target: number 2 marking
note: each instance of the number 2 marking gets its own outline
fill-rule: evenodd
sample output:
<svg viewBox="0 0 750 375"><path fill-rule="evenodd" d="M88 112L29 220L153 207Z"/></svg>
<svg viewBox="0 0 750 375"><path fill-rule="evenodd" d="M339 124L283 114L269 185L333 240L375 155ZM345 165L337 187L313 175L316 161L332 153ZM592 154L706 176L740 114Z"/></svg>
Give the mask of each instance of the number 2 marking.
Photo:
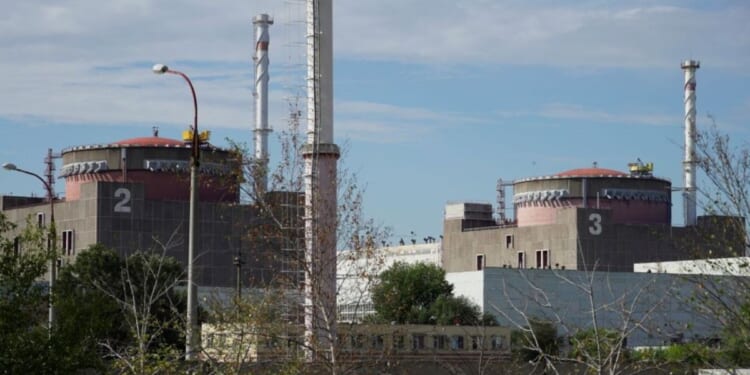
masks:
<svg viewBox="0 0 750 375"><path fill-rule="evenodd" d="M114 193L115 198L122 198L114 205L114 212L123 213L131 213L131 208L129 205L131 197L131 193L129 189L125 188L118 188Z"/></svg>

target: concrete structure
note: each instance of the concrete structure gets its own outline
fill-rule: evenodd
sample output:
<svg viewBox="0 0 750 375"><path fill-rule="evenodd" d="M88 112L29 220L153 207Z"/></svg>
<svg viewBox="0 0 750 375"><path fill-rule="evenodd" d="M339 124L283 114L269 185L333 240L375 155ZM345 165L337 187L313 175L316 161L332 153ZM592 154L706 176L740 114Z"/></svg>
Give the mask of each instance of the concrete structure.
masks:
<svg viewBox="0 0 750 375"><path fill-rule="evenodd" d="M750 276L750 257L733 257L731 258L723 258L705 259L682 261L655 262L647 263L636 263L633 267L633 272L642 272L677 274L719 275L728 276Z"/></svg>
<svg viewBox="0 0 750 375"><path fill-rule="evenodd" d="M268 67L269 63L268 52L268 48L270 43L268 30L269 26L273 24L273 18L266 14L261 14L253 18L253 23L256 27L255 32L255 54L254 58L255 68L255 127L254 131L255 157L258 167L263 168L256 173L256 188L263 192L267 191L268 187L267 175L268 161L268 135L271 131L268 121L268 86L269 78Z"/></svg>
<svg viewBox="0 0 750 375"><path fill-rule="evenodd" d="M465 296L481 307L482 311L494 315L501 325L513 328L528 325L523 316L551 321L557 325L559 334L569 337L579 330L591 329L593 322L591 311L596 311L596 319L600 327L628 333L628 347L643 346L659 346L674 342L698 340L717 337L721 330L720 325L704 312L700 312L694 303L687 303L700 285L682 276L666 274L621 272L590 272L570 270L529 270L489 267L479 271L448 273L447 280L453 284L455 294ZM592 290L593 306L590 301L586 289ZM713 276L717 278L732 279L727 276Z"/></svg>
<svg viewBox="0 0 750 375"><path fill-rule="evenodd" d="M364 316L375 313L371 298L370 288L381 272L389 268L393 263L400 262L412 264L417 263L423 263L441 265L441 242L430 242L428 243L378 248L371 251L354 251L350 250L341 252L338 256L337 273L337 296L338 320L346 322L360 321Z"/></svg>
<svg viewBox="0 0 750 375"><path fill-rule="evenodd" d="M595 268L607 271L632 271L633 263L729 256L744 243L744 233L734 233L729 229L732 218L713 216L698 217L695 227L671 227L671 184L668 180L655 177L651 174L652 166L633 162L630 173L596 167L571 170L548 176L523 179L512 182L516 220L496 221L492 215L492 205L480 203L453 203L446 206L445 214L442 264L447 272L480 270L486 267L577 269L581 270Z"/></svg>
<svg viewBox="0 0 750 375"><path fill-rule="evenodd" d="M685 127L684 131L685 135L685 143L683 168L684 184L683 196L684 212L684 225L689 226L696 225L697 205L696 167L698 162L695 154L696 138L696 98L695 91L696 87L695 74L696 70L700 67L700 62L693 60L686 60L680 65L684 72L684 87Z"/></svg>
<svg viewBox="0 0 750 375"><path fill-rule="evenodd" d="M55 201L55 214L62 259L63 263L72 262L79 253L90 245L98 243L115 250L123 256L138 250L166 249L166 254L174 257L186 264L189 185L188 169L191 151L190 144L182 141L154 136L135 138L106 144L74 147L63 150L60 177L65 178L65 197ZM228 151L204 143L199 187L201 200L198 211L198 230L196 264L197 283L203 286L231 287L236 285L237 275L233 260L238 253L244 254L245 265L240 276L244 286L263 284L278 274L277 254L271 251L273 243L256 240L252 245L242 238L248 227L262 223L259 211L254 205L239 205L238 181L234 174L234 159ZM49 216L49 206L42 198L1 196L0 208L11 221L20 224L19 231L24 227L26 218L31 216L42 225Z"/></svg>
<svg viewBox="0 0 750 375"><path fill-rule="evenodd" d="M401 360L429 359L450 363L481 360L483 362L507 360L510 354L510 336L511 330L506 327L447 326L425 325L375 325L365 324L349 325L341 324L337 337L338 361L355 361L363 363L380 363L385 366L387 361L397 362ZM300 333L298 327L272 326L254 327L254 326L232 323L215 325L203 324L202 329L203 358L221 362L273 362L288 358L299 350L299 344L296 340Z"/></svg>
<svg viewBox="0 0 750 375"><path fill-rule="evenodd" d="M337 161L340 155L338 146L334 143L333 108L333 29L332 0L307 0L307 140L301 153L304 159L305 230L305 274L304 293L305 297L304 314L306 330L305 339L309 348L330 346L318 340L325 340L325 328L330 331L331 325L335 325L336 308L337 194ZM310 351L307 359L312 359Z"/></svg>

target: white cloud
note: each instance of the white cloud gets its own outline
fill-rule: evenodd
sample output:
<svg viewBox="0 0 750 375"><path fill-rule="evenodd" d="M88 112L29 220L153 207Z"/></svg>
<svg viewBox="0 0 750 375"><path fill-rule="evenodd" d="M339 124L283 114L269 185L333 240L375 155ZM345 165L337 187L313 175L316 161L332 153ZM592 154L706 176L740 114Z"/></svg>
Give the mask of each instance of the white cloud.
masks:
<svg viewBox="0 0 750 375"><path fill-rule="evenodd" d="M548 105L538 113L543 117L554 119L580 120L601 123L612 123L638 125L659 126L680 126L683 120L678 116L661 115L657 114L623 113L615 113L598 110L587 109L580 106L568 105L556 103Z"/></svg>
<svg viewBox="0 0 750 375"><path fill-rule="evenodd" d="M304 2L296 1L183 0L179 2L143 0L64 0L56 1L30 0L7 2L0 17L0 67L4 86L0 96L0 117L97 124L124 123L185 123L191 121L189 93L175 77L156 77L148 71L152 63L163 62L185 70L196 82L202 124L219 127L248 127L252 122L252 64L253 42L252 17L261 12L271 13L277 19L271 30L271 108L275 124L284 123L287 106L284 99L304 91ZM564 6L557 3L534 3L522 1L462 0L343 0L334 2L336 57L422 63L439 67L456 64L544 64L568 66L671 66L687 55L710 56L712 66L743 66L750 63L749 10L742 2L732 8L700 10L657 5L605 6L600 2ZM457 113L437 113L424 109L370 103L340 101L336 110L342 112L342 125L372 132L402 123L416 124L484 121ZM549 116L583 116L570 109L551 108ZM644 122L661 120L635 119Z"/></svg>
<svg viewBox="0 0 750 375"><path fill-rule="evenodd" d="M358 101L342 101L335 102L336 124L338 132L346 137L362 140L387 143L409 142L421 138L437 129L468 124L487 123L486 119L468 116L464 114L441 112L424 108L407 107L381 103Z"/></svg>
<svg viewBox="0 0 750 375"><path fill-rule="evenodd" d="M682 118L678 116L648 113L618 113L588 108L579 105L575 105L559 103L550 103L538 109L528 110L516 110L508 111L504 110L496 111L497 115L504 118L529 118L538 117L556 120L574 120L599 124L620 124L654 126L681 126L682 122Z"/></svg>
<svg viewBox="0 0 750 375"><path fill-rule="evenodd" d="M647 3L643 5L626 3L580 2L572 3L469 0L459 1L417 1L382 0L378 1L338 1L338 10L347 16L337 19L337 27L347 31L338 33L336 41L342 54L356 58L369 58L429 63L459 63L474 64L493 63L565 66L647 67L658 66L671 67L689 55L710 57L714 66L742 67L750 61L750 25L747 21L750 11L745 3L717 9L696 9Z"/></svg>

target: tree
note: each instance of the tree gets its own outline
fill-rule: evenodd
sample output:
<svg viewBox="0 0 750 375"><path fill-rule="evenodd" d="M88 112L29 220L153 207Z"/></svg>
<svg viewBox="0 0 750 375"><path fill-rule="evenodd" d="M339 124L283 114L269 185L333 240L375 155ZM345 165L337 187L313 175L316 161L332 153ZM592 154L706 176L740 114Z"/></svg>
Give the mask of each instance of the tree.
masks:
<svg viewBox="0 0 750 375"><path fill-rule="evenodd" d="M397 262L380 274L379 280L373 287L371 291L373 304L378 317L383 320L399 324L416 323L430 323L431 307L439 297L448 297L452 295L453 286L445 280L445 271L436 265L420 263L412 264Z"/></svg>
<svg viewBox="0 0 750 375"><path fill-rule="evenodd" d="M263 160L256 160L243 144L233 144L239 169L235 173L241 177L241 196L249 205L253 213L252 222L244 233L243 242L254 244L252 254L242 255L245 260L251 256L275 272L263 282L254 279L255 290L276 298L260 298L245 293L231 303L215 304L213 314L233 318L234 325L225 320L213 321L217 325L236 332L254 332L258 325L281 328L278 336L288 337L291 347L284 360L293 367L298 363L297 354L303 351L311 353L316 364L331 373L342 373L360 365L364 361L344 363L338 362L339 346L336 331L338 317L335 310L328 307L318 309L325 312L316 323L316 331L324 339L314 343L306 343L300 329L303 318L305 287L304 274L330 278L330 272L317 274L305 257L305 234L304 223L305 207L303 190L305 174L302 154L305 138L300 128L301 112L295 103L291 103L287 127L278 133L281 152L280 158L269 165ZM375 274L370 266L378 263L374 246L387 236L387 229L364 216L363 209L364 188L359 184L356 174L339 165L337 177L337 207L330 225L318 225L312 232L313 237L328 237L335 228L337 240L337 263L352 258L368 259L367 266L353 271L365 280L374 280ZM310 293L313 301L329 301L345 287L346 280L337 280L333 290L314 287ZM242 315L240 311L262 311L275 310L272 321L266 321L256 314ZM319 269L335 270L337 265L328 258ZM245 355L236 355L238 361L247 363L255 360ZM266 188L257 182L266 177L270 185Z"/></svg>
<svg viewBox="0 0 750 375"><path fill-rule="evenodd" d="M121 284L121 273L123 262L115 252L100 245L93 245L78 255L75 263L66 266L61 269L56 286L56 306L59 312L58 324L55 328L55 354L60 359L57 363L71 370L86 368L104 370L107 364L101 356L102 343L109 342L111 346L119 348L127 346L129 341L129 331L117 301L98 288L97 285L112 287Z"/></svg>
<svg viewBox="0 0 750 375"><path fill-rule="evenodd" d="M512 346L516 359L524 363L529 362L539 362L541 355L552 355L554 356L559 354L559 338L557 334L557 328L552 322L534 319L531 319L528 326L523 327L522 329L513 331L511 339L512 341Z"/></svg>
<svg viewBox="0 0 750 375"><path fill-rule="evenodd" d="M452 294L453 286L445 280L445 271L437 265L421 263L410 264L397 262L380 274L377 281L371 288L372 300L377 315L370 320L382 322L394 322L398 324L476 325L495 325L494 319L490 316L483 315L477 306L464 297L457 297Z"/></svg>
<svg viewBox="0 0 750 375"><path fill-rule="evenodd" d="M26 230L17 237L11 236L16 226L8 221L0 211L0 373L8 374L25 373L43 373L55 367L49 361L48 330L46 318L47 294L44 286L37 282L47 270L48 255L44 246L44 237L39 229L29 223Z"/></svg>
<svg viewBox="0 0 750 375"><path fill-rule="evenodd" d="M629 337L636 335L643 337L664 338L670 334L672 327L663 327L652 320L658 316L672 286L655 275L641 274L613 274L597 271L595 263L592 269L579 271L545 270L508 270L512 274L503 279L502 287L504 298L503 305L491 304L501 318L500 324L509 324L517 330L515 343L519 358L552 373L565 373L572 370L568 366L596 374L626 374L642 370L645 365L652 368L652 364L632 363L629 359L626 343ZM558 335L569 339L570 350L562 350L555 339ZM613 282L610 277L620 279ZM546 323L540 327L540 321Z"/></svg>
<svg viewBox="0 0 750 375"><path fill-rule="evenodd" d="M699 132L696 143L696 149L700 168L709 184L703 184L699 191L702 200L701 204L707 213L712 214L724 215L731 219L727 222L731 227L726 229L736 233L741 234L745 248L734 249L734 254L738 256L749 255L747 251L750 247L749 237L750 231L750 177L750 145L746 142L736 146L728 135L721 132L714 122L713 126L706 131Z"/></svg>
<svg viewBox="0 0 750 375"><path fill-rule="evenodd" d="M112 367L127 373L139 374L150 373L159 369L173 369L184 345L182 317L185 310L184 296L174 288L183 280L183 266L175 259L164 255L169 245L162 246L162 252L134 252L123 260L114 251L95 245L78 255L76 262L62 268L57 286L56 303L61 314L53 339L60 364L71 370L90 368L102 370ZM106 351L105 357L112 361L105 361L102 357L102 348Z"/></svg>
<svg viewBox="0 0 750 375"><path fill-rule="evenodd" d="M750 263L748 259L750 247L750 167L750 145L745 141L738 144L731 139L729 135L719 130L713 118L709 116L713 124L709 129L698 133L696 149L700 169L705 177L706 183L699 185L700 203L706 213L720 216L710 218L719 221L724 230L724 236L712 236L713 245L739 257L726 259L707 259L689 271L701 274L685 277L688 281L696 285L699 292L690 296L689 302L696 305L705 316L718 323L722 329L721 337L723 354L719 356L717 367L733 368L750 364L750 318L750 280L746 277L711 277L707 274L742 275L750 274Z"/></svg>

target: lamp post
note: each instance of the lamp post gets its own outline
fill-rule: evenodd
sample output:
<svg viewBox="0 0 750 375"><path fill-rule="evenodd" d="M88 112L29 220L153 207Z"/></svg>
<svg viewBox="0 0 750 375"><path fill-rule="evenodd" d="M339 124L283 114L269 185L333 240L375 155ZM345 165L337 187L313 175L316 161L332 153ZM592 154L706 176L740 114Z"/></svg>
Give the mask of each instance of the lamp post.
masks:
<svg viewBox="0 0 750 375"><path fill-rule="evenodd" d="M50 207L50 224L48 230L48 254L50 263L49 284L48 319L48 329L50 335L55 321L55 310L53 302L53 291L56 278L57 268L56 234L54 210L54 193L51 184L39 175L35 173L19 168L14 163L4 163L3 168L10 171L14 171L26 174L34 177L41 181L46 191Z"/></svg>
<svg viewBox="0 0 750 375"><path fill-rule="evenodd" d="M198 111L196 94L192 82L186 74L178 71L169 69L166 65L160 64L155 64L152 69L155 74L162 74L167 73L181 76L188 84L190 88L193 100L194 112L194 119L192 133L192 154L190 170L189 224L188 232L188 272L187 305L186 340L185 355L185 359L190 360L194 359L194 350L196 346L194 340L197 336L195 334L197 309L196 302L197 287L193 281L193 274L194 250L196 233L195 226L195 219L198 197L197 178L200 156L200 144L198 126Z"/></svg>

